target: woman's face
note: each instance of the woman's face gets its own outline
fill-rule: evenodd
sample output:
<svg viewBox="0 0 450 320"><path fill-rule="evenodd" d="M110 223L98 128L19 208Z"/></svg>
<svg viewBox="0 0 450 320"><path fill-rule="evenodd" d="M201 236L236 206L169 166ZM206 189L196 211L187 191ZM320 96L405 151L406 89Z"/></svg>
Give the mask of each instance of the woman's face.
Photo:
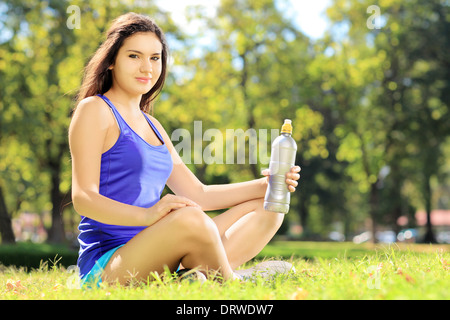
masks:
<svg viewBox="0 0 450 320"><path fill-rule="evenodd" d="M157 81L161 74L162 68L162 45L157 35L151 32L137 33L125 39L121 47L118 52L114 65L110 67L113 75L113 87L119 88L131 95L141 95L149 92Z"/></svg>

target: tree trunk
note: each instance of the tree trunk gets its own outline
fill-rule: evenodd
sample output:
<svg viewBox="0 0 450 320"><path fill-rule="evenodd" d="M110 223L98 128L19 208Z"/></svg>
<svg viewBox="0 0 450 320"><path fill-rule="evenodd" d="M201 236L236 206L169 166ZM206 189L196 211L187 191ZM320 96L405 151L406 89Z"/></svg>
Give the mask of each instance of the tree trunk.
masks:
<svg viewBox="0 0 450 320"><path fill-rule="evenodd" d="M8 213L3 193L3 189L0 185L0 226L1 242L2 244L11 243L15 243L15 236L12 227L11 219Z"/></svg>
<svg viewBox="0 0 450 320"><path fill-rule="evenodd" d="M369 211L370 209L371 225L372 241L374 244L378 242L376 238L377 226L378 199L378 195L377 182L371 184L369 204L370 206Z"/></svg>
<svg viewBox="0 0 450 320"><path fill-rule="evenodd" d="M63 203L64 195L60 192L61 172L61 163L64 151L63 152L64 144L59 145L59 150L57 156L49 161L49 164L51 176L51 191L52 213L52 224L48 233L48 242L55 243L61 243L65 241L65 237L64 226L62 216L63 208Z"/></svg>
<svg viewBox="0 0 450 320"><path fill-rule="evenodd" d="M432 227L431 220L431 193L430 176L426 174L424 182L424 193L425 207L427 219L426 222L426 232L423 241L426 243L434 243L438 242L436 241Z"/></svg>
<svg viewBox="0 0 450 320"><path fill-rule="evenodd" d="M309 235L308 224L308 215L309 217L308 205L307 200L303 198L305 197L300 196L299 203L297 207L299 209L298 212L300 218L300 222L302 229L303 236L304 235Z"/></svg>

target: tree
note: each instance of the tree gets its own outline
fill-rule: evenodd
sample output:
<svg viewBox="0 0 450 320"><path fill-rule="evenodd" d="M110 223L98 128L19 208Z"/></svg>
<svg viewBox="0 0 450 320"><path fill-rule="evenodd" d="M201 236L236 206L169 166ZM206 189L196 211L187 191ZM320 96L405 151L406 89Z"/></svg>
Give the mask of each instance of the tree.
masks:
<svg viewBox="0 0 450 320"><path fill-rule="evenodd" d="M347 143L350 147L343 153L352 166L361 166L354 174L365 172L365 178L370 184L371 204L380 203L378 190L380 169L386 166L396 170L389 178L414 180L424 198L423 202L429 216L431 209L431 196L430 179L439 171L440 146L448 132L449 111L448 90L449 77L448 72L449 56L446 49L449 45L447 36L449 25L447 12L449 5L438 1L395 1L383 2L380 10L384 25L379 29L370 29L365 27L367 18L364 14L372 3L365 1L343 1L337 1L328 11L329 16L335 23L333 27L344 24L349 25L346 39L357 48L357 56L352 59L359 70L366 63L361 54L361 49L371 52L367 57L379 57L378 62L379 67L365 73L361 79L367 80L366 85L370 90L362 91L357 102L359 109L369 104L371 113L353 112L354 120L363 127L359 135L354 129L342 131L343 149ZM349 159L349 153L353 149L349 143L352 141L361 147L361 158ZM433 241L431 225L428 219L426 241ZM413 158L414 166L399 166L398 163L407 164ZM430 39L439 39L439 46L430 43ZM402 188L402 181L395 181L396 188ZM376 213L376 208L372 207L372 212ZM375 215L371 214L374 221ZM401 195L401 191L395 193Z"/></svg>
<svg viewBox="0 0 450 320"><path fill-rule="evenodd" d="M188 12L190 18L199 20L205 25L195 37L202 37L202 41L192 40L193 45L175 53L174 68L178 73L168 83L164 92L168 94L156 105L155 112L176 113L179 117L167 120L168 127L174 130L178 128L193 128L189 124L196 120L202 120L203 129L218 128L226 138L226 129L239 130L280 129L283 119L290 118L294 123L294 137L299 144L298 161L300 165L315 157L326 158L328 154L326 148L326 139L321 133L322 115L307 103L310 99L309 82L306 67L313 58L309 40L294 27L276 7L273 0L257 1L221 1L215 17L207 17L203 12L201 6L190 8ZM248 156L244 165L233 163L233 171L224 164L207 165L203 163L197 163L192 166L198 176L207 183L225 175L228 182L261 177L260 168L268 166L268 162L260 163L268 159L259 158L257 163L250 163ZM305 211L298 192L293 198L291 211ZM268 149L269 157L271 138L258 148ZM209 41L204 44L206 36ZM251 139L247 136L248 145ZM220 143L225 146L225 140Z"/></svg>
<svg viewBox="0 0 450 320"><path fill-rule="evenodd" d="M64 203L69 201L65 199L70 193L70 164L67 134L74 97L80 84L84 65L103 39L101 37L111 20L127 11L138 10L144 13L153 14L158 12L153 4L141 3L134 7L125 1L116 3L105 1L97 1L92 3L55 1L42 2L26 1L11 1L3 3L5 24L13 35L1 46L6 55L5 61L12 63L5 68L7 75L4 80L3 107L10 110L1 116L10 115L9 124L8 135L12 135L32 153L36 170L39 174L26 188L30 190L47 190L35 199L35 210L39 207L36 203L45 199L51 212L52 222L48 231L48 242L61 242L65 240L63 217ZM161 20L160 24L170 26L163 12L154 15ZM21 166L22 176L27 168ZM11 190L15 190L18 185L13 185ZM8 177L0 182L12 180ZM73 11L69 7L79 9Z"/></svg>

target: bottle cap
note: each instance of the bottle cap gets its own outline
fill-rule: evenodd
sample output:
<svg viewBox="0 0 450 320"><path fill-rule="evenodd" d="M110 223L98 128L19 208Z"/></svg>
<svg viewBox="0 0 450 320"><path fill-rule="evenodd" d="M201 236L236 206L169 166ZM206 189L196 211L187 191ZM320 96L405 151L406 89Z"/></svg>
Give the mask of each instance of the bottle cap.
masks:
<svg viewBox="0 0 450 320"><path fill-rule="evenodd" d="M281 129L281 133L285 133L292 134L292 125L291 123L293 122L289 119L285 119Z"/></svg>

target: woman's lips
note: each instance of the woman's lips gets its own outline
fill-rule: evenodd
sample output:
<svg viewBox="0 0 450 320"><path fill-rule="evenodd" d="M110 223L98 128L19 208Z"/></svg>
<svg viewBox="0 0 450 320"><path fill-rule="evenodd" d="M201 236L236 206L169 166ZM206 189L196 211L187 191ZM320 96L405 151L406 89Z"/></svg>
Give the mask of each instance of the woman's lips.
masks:
<svg viewBox="0 0 450 320"><path fill-rule="evenodd" d="M146 77L138 77L136 78L139 82L144 83L148 83L150 82L152 78Z"/></svg>

